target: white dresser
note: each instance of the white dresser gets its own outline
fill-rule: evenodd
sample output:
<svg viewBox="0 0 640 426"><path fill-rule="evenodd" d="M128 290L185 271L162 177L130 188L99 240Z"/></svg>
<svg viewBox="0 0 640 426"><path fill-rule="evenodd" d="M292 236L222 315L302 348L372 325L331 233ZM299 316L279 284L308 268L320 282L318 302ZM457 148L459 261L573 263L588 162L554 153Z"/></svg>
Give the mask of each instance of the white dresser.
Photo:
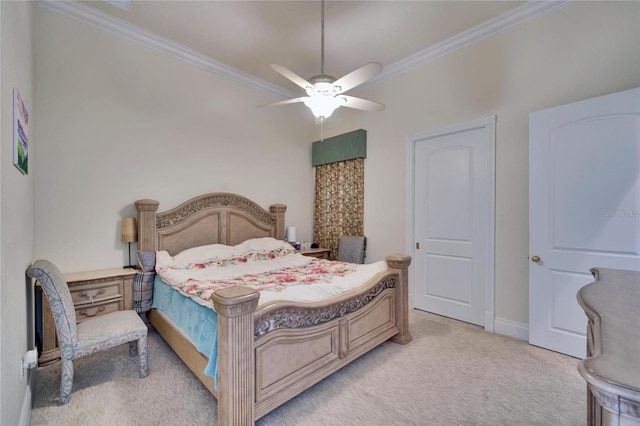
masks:
<svg viewBox="0 0 640 426"><path fill-rule="evenodd" d="M587 358L579 363L578 370L587 383L587 421L588 425L614 425L619 426L640 425L640 272L597 268L592 270L597 281L582 288L578 293L577 297L588 318L587 341Z"/></svg>

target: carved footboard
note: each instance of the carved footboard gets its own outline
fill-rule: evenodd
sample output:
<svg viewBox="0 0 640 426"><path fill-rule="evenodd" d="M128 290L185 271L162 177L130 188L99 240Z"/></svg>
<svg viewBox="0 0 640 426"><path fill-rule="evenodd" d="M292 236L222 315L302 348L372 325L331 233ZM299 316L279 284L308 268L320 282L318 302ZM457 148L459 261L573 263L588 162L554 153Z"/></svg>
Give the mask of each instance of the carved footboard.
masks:
<svg viewBox="0 0 640 426"><path fill-rule="evenodd" d="M216 291L212 298L219 319L218 376L220 392L218 398L218 423L222 425L232 424L248 425L386 340L393 337L395 342L403 344L411 340L408 325L407 271L411 260L409 256L395 255L386 257L390 270L380 274L367 285L322 304L273 303L256 310L259 294L250 288L234 287Z"/></svg>

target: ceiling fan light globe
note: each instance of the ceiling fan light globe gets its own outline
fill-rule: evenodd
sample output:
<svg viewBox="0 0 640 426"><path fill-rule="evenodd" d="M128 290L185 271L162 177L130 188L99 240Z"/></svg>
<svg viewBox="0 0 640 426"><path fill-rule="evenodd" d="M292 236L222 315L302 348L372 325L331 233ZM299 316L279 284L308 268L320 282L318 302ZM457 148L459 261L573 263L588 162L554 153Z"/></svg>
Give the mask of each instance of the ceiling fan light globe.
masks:
<svg viewBox="0 0 640 426"><path fill-rule="evenodd" d="M327 118L343 103L340 99L332 96L320 95L315 95L305 99L304 102L306 106L310 108L314 116L318 118Z"/></svg>

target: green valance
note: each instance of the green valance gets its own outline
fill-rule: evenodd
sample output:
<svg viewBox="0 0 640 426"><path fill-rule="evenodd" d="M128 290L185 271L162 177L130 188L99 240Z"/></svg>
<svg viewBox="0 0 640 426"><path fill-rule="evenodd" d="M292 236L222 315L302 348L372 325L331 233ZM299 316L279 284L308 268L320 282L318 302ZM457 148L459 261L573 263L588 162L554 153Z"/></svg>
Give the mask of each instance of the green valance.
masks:
<svg viewBox="0 0 640 426"><path fill-rule="evenodd" d="M325 139L322 141L317 141L312 144L312 167L358 158L366 158L366 130L360 129L351 132Z"/></svg>

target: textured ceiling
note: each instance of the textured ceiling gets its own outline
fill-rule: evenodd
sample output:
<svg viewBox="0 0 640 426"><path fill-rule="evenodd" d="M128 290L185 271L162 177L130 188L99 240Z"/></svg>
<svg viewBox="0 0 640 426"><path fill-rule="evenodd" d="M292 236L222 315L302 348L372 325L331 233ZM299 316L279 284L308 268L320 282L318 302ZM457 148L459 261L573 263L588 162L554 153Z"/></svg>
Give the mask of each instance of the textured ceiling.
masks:
<svg viewBox="0 0 640 426"><path fill-rule="evenodd" d="M321 1L152 1L132 0L127 11L102 1L88 1L83 3L131 24L176 42L219 62L289 90L301 90L269 67L271 63L282 65L306 79L320 73L321 33ZM443 41L521 5L523 1L326 1L325 6L325 73L338 78L369 62L379 62L386 66Z"/></svg>

